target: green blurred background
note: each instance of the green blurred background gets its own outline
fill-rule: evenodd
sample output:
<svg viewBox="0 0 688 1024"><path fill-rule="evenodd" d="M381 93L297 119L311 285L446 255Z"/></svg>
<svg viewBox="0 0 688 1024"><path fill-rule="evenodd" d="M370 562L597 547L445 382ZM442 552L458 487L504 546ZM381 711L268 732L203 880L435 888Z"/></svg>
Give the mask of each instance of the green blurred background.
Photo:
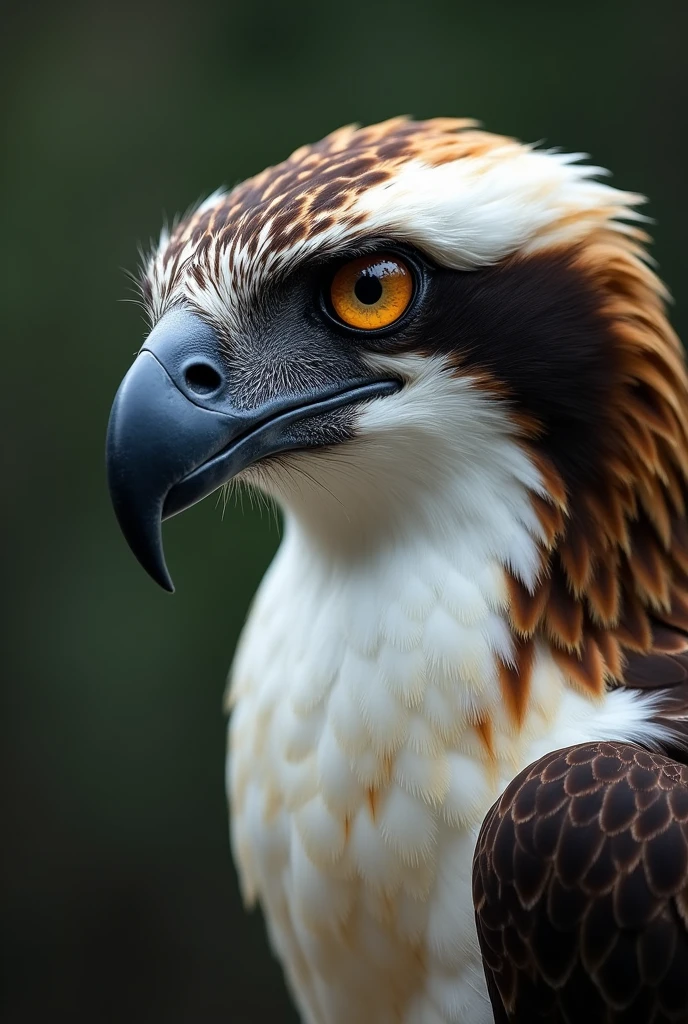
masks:
<svg viewBox="0 0 688 1024"><path fill-rule="evenodd" d="M658 260L676 297L675 323L687 327L684 275L688 221L686 113L688 4L684 2L468 3L454 1L340 4L196 0L185 4L70 2L5 8L1 61L5 118L2 201L3 394L10 417L5 433L6 662L2 837L4 890L4 1022L190 1022L295 1021L259 915L243 913L230 860L223 789L225 726L220 706L226 673L248 602L279 540L269 516L230 507L223 518L213 498L166 526L166 546L178 593L171 598L149 582L125 547L111 514L104 480L103 439L111 400L145 329L121 268L136 269L137 244L158 233L161 221L221 184L232 184L343 123L375 121L394 114L475 116L495 130L594 154L594 160L615 170L615 183L651 195Z"/></svg>

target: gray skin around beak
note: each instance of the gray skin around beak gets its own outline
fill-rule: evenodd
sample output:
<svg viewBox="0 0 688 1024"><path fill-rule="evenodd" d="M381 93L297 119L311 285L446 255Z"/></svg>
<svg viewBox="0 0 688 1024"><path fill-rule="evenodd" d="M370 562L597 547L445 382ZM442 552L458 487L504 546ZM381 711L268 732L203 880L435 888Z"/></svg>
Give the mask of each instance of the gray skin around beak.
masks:
<svg viewBox="0 0 688 1024"><path fill-rule="evenodd" d="M398 390L398 381L371 379L370 374L345 373L347 378L297 393L267 395L264 402L248 409L233 395L227 361L214 330L195 315L185 310L173 310L164 315L155 327L119 387L110 415L106 449L109 490L119 525L134 555L154 580L171 593L174 589L164 558L161 522L204 498L253 463L279 452L318 445L318 433L294 429L295 425L352 404Z"/></svg>

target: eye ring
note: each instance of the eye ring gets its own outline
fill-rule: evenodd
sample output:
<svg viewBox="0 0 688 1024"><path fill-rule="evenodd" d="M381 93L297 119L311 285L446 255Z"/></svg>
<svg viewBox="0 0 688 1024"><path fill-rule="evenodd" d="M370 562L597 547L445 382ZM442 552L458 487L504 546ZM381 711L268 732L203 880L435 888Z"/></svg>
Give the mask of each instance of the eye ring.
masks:
<svg viewBox="0 0 688 1024"><path fill-rule="evenodd" d="M417 291L417 273L413 262L392 251L379 251L344 262L330 279L326 294L326 304L335 320L348 329L363 333L376 333L396 325L410 308Z"/></svg>

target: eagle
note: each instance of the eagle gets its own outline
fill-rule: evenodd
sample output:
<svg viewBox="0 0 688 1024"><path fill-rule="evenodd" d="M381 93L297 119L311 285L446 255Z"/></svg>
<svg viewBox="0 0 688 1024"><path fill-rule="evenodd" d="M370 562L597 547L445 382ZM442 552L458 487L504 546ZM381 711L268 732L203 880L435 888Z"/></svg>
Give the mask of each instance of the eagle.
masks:
<svg viewBox="0 0 688 1024"><path fill-rule="evenodd" d="M568 1022L688 1022L688 379L680 344L666 317L667 293L652 267L640 195L612 187L588 158L490 133L471 120L396 118L371 127L345 127L228 191L217 192L163 234L141 274L151 330L114 398L107 438L109 487L118 522L132 551L154 580L171 591L160 523L235 479L269 496L283 511L283 539L249 613L230 676L227 778L232 846L246 905L259 904L299 1014L307 1024Z"/></svg>

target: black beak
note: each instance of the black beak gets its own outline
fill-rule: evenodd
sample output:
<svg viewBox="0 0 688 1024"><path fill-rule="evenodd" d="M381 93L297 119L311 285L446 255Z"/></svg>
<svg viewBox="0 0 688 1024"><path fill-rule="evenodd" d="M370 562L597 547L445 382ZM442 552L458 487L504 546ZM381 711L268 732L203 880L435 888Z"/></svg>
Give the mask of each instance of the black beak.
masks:
<svg viewBox="0 0 688 1024"><path fill-rule="evenodd" d="M307 442L291 429L294 423L353 403L396 391L400 385L393 380L349 379L340 386L273 398L256 408L243 409L232 400L228 375L215 332L194 314L180 310L168 312L155 327L122 382L113 403L107 434L107 465L110 494L118 522L133 553L152 578L171 593L174 588L164 558L160 523L205 497L253 463L269 455L304 446Z"/></svg>

